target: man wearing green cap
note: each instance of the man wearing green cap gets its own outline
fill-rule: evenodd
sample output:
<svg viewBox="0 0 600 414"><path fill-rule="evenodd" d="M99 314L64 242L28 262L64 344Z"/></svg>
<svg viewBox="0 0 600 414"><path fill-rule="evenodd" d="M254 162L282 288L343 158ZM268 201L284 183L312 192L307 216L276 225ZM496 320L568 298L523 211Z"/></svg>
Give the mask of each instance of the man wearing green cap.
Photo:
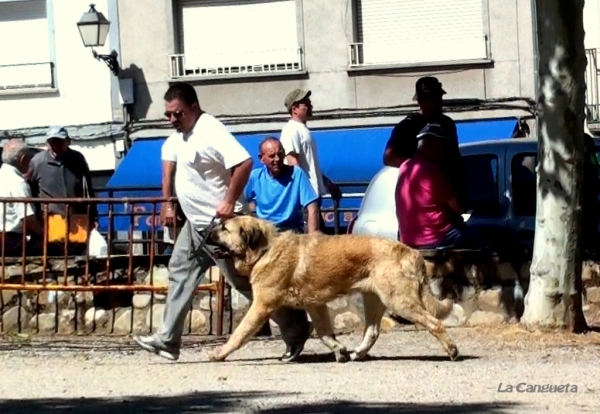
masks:
<svg viewBox="0 0 600 414"><path fill-rule="evenodd" d="M322 197L328 193L335 199L341 198L341 193L338 187L321 172L317 146L316 142L306 124L312 115L313 107L310 98L311 94L310 90L295 89L286 96L284 103L287 110L290 115L290 119L283 128L281 132L280 140L284 148L286 158L285 160L287 165L297 165L307 173L312 186L319 198L318 204L321 208ZM320 223L321 230L325 227L321 216Z"/></svg>

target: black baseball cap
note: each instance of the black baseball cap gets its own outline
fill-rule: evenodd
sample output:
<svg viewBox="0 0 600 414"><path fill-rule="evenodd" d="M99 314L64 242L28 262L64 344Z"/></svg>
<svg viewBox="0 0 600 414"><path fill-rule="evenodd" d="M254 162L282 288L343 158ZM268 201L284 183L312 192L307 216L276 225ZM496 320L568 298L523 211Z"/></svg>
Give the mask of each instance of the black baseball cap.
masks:
<svg viewBox="0 0 600 414"><path fill-rule="evenodd" d="M435 97L439 97L447 93L442 87L442 85L436 77L429 76L419 78L416 83L415 94L413 97L413 101L416 101L418 97L420 98Z"/></svg>

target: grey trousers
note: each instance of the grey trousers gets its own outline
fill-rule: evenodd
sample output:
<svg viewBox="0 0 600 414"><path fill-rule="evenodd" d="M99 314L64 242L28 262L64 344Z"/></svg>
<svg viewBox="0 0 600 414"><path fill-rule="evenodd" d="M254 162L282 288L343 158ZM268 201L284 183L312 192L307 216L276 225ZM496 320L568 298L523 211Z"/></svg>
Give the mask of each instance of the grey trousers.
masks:
<svg viewBox="0 0 600 414"><path fill-rule="evenodd" d="M201 244L201 236L187 221L177 236L169 264L169 284L164 313L163 325L157 336L164 344L180 346L186 315L190 308L192 296L201 282L205 272L214 264L218 266L229 284L251 301L252 297L251 285L247 278L237 276L232 261L228 259L213 259L210 254L210 246L208 246L198 258L189 260L189 255ZM283 340L287 346L294 346L302 344L307 340L310 334L310 327L305 310L282 307L270 317L279 326Z"/></svg>

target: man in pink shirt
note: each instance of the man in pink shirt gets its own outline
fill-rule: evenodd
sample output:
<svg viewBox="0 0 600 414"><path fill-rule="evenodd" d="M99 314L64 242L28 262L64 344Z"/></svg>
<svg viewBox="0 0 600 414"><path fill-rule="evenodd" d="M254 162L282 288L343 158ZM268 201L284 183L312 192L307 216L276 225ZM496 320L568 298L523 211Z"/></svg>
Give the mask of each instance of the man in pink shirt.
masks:
<svg viewBox="0 0 600 414"><path fill-rule="evenodd" d="M417 136L418 144L416 154L400 165L398 182L396 188L396 212L400 229L399 233L400 241L414 248L425 249L454 246L463 240L463 226L460 219L463 209L458 200L457 193L450 180L440 167L440 163L443 159L447 142L452 139L438 124L428 124Z"/></svg>

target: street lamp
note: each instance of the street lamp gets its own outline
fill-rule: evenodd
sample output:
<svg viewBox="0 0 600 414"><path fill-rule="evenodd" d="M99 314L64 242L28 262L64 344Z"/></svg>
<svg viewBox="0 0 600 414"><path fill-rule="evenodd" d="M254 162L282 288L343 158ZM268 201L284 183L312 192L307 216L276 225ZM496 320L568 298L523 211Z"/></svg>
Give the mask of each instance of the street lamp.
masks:
<svg viewBox="0 0 600 414"><path fill-rule="evenodd" d="M83 14L80 20L77 24L84 46L94 48L92 47L104 46L107 35L109 31L110 23L101 12L96 11L94 4L90 4L90 8L87 12ZM114 75L118 75L120 69L117 57L118 56L117 52L113 50L110 54L106 55L97 54L97 53L93 48L92 50L93 56L98 60L104 61L111 70Z"/></svg>

